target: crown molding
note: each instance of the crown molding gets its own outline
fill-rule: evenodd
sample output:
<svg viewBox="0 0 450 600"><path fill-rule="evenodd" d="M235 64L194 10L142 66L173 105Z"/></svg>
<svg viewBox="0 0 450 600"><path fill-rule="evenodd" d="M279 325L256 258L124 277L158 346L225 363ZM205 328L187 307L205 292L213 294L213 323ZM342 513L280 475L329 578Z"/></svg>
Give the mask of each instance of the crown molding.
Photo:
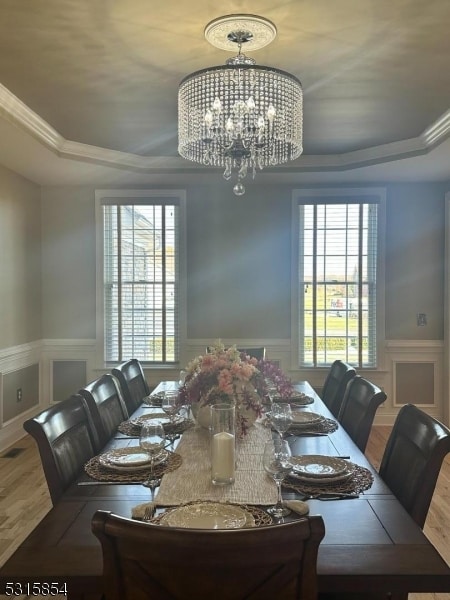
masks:
<svg viewBox="0 0 450 600"><path fill-rule="evenodd" d="M0 116L29 134L59 157L141 172L150 172L166 173L174 171L183 172L210 172L211 168L201 167L180 157L148 157L94 146L65 139L62 135L0 83ZM450 133L450 109L417 137L339 154L331 155L304 155L287 166L280 165L277 170L282 172L305 171L340 171L393 161L426 154L446 139Z"/></svg>

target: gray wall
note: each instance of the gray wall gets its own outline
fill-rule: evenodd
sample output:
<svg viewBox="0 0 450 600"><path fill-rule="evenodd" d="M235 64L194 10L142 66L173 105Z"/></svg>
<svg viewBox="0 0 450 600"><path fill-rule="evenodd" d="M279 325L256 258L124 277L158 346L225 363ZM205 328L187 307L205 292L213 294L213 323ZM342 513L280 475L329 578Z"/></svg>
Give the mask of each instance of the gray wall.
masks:
<svg viewBox="0 0 450 600"><path fill-rule="evenodd" d="M237 198L228 189L219 193L214 186L188 187L187 192L187 262L188 338L255 338L282 339L290 336L291 188L286 186L262 186L252 182L244 197ZM386 274L386 339L443 339L444 234L445 186L436 184L387 185ZM42 195L43 244L42 253L43 301L42 308L43 338L95 338L95 227L94 188L43 188ZM416 312L427 312L428 327L416 327Z"/></svg>
<svg viewBox="0 0 450 600"><path fill-rule="evenodd" d="M41 217L40 188L6 168L0 166L0 292L0 349L22 344L42 338L41 319L42 314L41 295Z"/></svg>
<svg viewBox="0 0 450 600"><path fill-rule="evenodd" d="M397 185L388 187L386 226L386 338L391 339L430 339L439 340L444 338L444 262L445 240L445 192L448 188L438 185L421 185ZM427 327L417 327L416 316L418 312L427 314Z"/></svg>

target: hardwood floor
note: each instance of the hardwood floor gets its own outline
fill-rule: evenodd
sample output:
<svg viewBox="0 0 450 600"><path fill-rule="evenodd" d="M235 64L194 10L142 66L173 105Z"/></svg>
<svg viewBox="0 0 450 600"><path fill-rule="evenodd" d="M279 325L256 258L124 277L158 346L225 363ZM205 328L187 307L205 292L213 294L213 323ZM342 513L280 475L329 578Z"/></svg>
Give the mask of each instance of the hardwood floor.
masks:
<svg viewBox="0 0 450 600"><path fill-rule="evenodd" d="M4 563L51 507L51 502L41 465L38 451L33 439L27 436L0 455L0 565ZM439 478L424 530L427 536L439 551L445 560L450 564L450 455L445 459ZM367 457L377 469L391 428L378 426L373 428L366 451ZM450 600L450 593L443 594L410 594L409 600ZM3 600L7 597L0 595L0 599ZM15 453L16 448L21 450Z"/></svg>

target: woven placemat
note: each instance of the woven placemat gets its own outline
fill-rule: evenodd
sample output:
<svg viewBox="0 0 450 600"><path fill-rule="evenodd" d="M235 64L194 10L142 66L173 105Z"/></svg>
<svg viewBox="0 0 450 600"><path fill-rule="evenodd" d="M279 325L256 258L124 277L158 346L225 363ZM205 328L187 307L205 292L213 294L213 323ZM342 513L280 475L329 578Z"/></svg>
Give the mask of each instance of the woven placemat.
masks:
<svg viewBox="0 0 450 600"><path fill-rule="evenodd" d="M166 434L181 434L188 429L195 426L195 422L191 419L183 419L175 422L173 425L169 423L163 423L164 430ZM118 427L118 431L127 436L140 436L141 425L133 423L129 420L122 422ZM165 413L156 413L154 414L144 415L140 418L150 420L158 418L166 417Z"/></svg>
<svg viewBox="0 0 450 600"><path fill-rule="evenodd" d="M283 487L295 490L297 493L311 495L326 493L332 493L336 492L341 493L358 494L370 488L373 483L373 475L367 468L348 462L348 468L351 474L348 478L340 482L324 484L319 479L317 483L312 483L301 480L292 476L288 476L283 483Z"/></svg>
<svg viewBox="0 0 450 600"><path fill-rule="evenodd" d="M299 426L295 424L290 425L288 432L289 434L298 435L304 435L310 433L332 433L338 429L339 425L336 421L330 418L323 417L320 421L306 425ZM265 426L270 428L271 425L269 417L266 417L263 422Z"/></svg>
<svg viewBox="0 0 450 600"><path fill-rule="evenodd" d="M90 459L84 466L85 472L92 478L99 481L121 482L136 483L141 483L147 480L150 475L154 475L156 477L160 477L166 473L176 470L182 465L182 457L176 453L168 451L168 459L163 463L155 465L153 469L144 469L137 472L119 472L111 470L101 465L97 456Z"/></svg>
<svg viewBox="0 0 450 600"><path fill-rule="evenodd" d="M317 423L313 423L307 426L297 426L294 424L290 426L288 432L291 434L298 434L300 435L308 433L331 433L337 430L339 426L337 422L333 419L324 417Z"/></svg>
<svg viewBox="0 0 450 600"><path fill-rule="evenodd" d="M256 527L260 527L266 525L272 525L273 521L272 517L265 511L260 507L253 505L242 504L232 503L223 503L238 507L249 512L252 516L254 520ZM167 508L164 513L157 515L147 522L154 524L160 524L163 516L170 512L179 508L179 506L172 508ZM190 503L186 503L180 506L187 506L192 504L196 504L198 502L192 502ZM207 501L202 501L202 504L206 502Z"/></svg>

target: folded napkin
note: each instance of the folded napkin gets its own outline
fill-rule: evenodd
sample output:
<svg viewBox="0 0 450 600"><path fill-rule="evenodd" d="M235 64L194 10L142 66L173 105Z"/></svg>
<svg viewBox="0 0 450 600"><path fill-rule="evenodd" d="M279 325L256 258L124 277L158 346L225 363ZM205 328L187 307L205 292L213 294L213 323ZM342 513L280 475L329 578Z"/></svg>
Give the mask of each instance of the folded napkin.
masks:
<svg viewBox="0 0 450 600"><path fill-rule="evenodd" d="M285 500L284 503L285 506L290 509L294 512L302 516L308 514L309 512L309 507L307 503L303 501L297 500Z"/></svg>

